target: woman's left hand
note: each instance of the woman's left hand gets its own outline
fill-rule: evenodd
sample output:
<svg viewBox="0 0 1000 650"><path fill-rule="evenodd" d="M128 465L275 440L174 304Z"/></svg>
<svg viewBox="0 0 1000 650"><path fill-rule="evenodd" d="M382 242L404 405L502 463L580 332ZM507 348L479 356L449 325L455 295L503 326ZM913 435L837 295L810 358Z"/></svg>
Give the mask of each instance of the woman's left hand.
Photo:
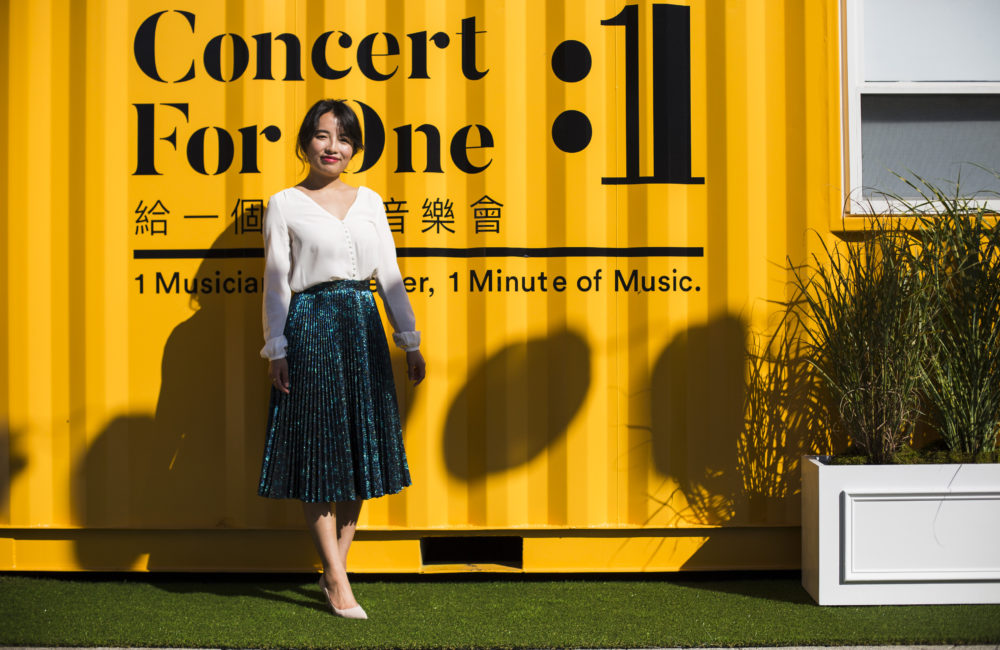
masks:
<svg viewBox="0 0 1000 650"><path fill-rule="evenodd" d="M408 378L416 385L422 382L425 376L425 362L421 353L419 350L406 351L407 371Z"/></svg>

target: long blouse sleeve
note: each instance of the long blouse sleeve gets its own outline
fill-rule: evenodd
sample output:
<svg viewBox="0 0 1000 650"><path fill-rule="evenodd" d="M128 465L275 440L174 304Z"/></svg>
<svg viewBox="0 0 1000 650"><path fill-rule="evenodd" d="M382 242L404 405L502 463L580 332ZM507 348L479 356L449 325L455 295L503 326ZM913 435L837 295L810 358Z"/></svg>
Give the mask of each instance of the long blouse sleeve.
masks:
<svg viewBox="0 0 1000 650"><path fill-rule="evenodd" d="M262 357L272 360L285 357L287 344L284 329L292 293L289 284L291 265L291 244L287 225L279 206L280 200L276 194L269 202L264 216L263 231L265 258L265 266L263 280L263 328L265 344L260 353Z"/></svg>
<svg viewBox="0 0 1000 650"><path fill-rule="evenodd" d="M395 246L382 199L378 194L373 192L373 196L377 203L375 225L379 240L379 257L376 273L376 281L377 289L385 307L388 319L394 331L393 340L397 346L407 351L418 350L420 343L420 332L415 330L415 318L399 269Z"/></svg>

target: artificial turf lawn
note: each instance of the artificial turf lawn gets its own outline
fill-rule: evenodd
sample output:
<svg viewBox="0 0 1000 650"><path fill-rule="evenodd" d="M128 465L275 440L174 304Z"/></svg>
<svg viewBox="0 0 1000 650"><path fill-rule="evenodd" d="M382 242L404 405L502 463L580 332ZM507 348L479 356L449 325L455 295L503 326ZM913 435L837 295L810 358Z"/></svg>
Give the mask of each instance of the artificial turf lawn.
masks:
<svg viewBox="0 0 1000 650"><path fill-rule="evenodd" d="M312 576L217 576L128 574L35 576L0 574L0 645L151 646L270 648L364 647L368 648L726 646L933 644L997 643L1000 639L1000 605L873 607L818 607L801 588L798 575L678 576L583 578L498 576L440 579L417 577L402 579L354 578L355 593L370 615L370 621L348 621L331 616Z"/></svg>

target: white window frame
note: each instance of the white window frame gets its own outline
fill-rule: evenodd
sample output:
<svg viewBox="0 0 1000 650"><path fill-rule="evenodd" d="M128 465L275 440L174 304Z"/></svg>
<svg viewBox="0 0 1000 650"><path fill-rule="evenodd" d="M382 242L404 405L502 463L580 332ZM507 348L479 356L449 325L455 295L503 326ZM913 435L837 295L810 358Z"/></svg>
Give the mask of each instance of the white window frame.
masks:
<svg viewBox="0 0 1000 650"><path fill-rule="evenodd" d="M898 213L904 210L885 198L862 198L862 150L861 97L866 94L1000 94L1000 82L866 82L864 72L864 29L863 10L864 0L846 0L846 15L845 19L847 59L847 127L848 177L846 181L845 214L879 214ZM983 200L981 204L991 210L1000 211L1000 199Z"/></svg>

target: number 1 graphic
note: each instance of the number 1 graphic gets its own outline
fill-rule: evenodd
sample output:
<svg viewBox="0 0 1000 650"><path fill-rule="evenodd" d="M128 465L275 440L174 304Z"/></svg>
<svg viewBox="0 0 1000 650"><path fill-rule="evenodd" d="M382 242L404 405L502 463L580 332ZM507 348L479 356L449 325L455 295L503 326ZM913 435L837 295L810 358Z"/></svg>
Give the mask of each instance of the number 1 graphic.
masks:
<svg viewBox="0 0 1000 650"><path fill-rule="evenodd" d="M625 121L626 173L625 177L604 177L601 184L704 184L704 178L691 176L690 7L655 3L652 7L653 147L653 176L642 176L640 172L639 67L638 5L627 5L614 17L600 22L606 26L623 26L625 30Z"/></svg>

